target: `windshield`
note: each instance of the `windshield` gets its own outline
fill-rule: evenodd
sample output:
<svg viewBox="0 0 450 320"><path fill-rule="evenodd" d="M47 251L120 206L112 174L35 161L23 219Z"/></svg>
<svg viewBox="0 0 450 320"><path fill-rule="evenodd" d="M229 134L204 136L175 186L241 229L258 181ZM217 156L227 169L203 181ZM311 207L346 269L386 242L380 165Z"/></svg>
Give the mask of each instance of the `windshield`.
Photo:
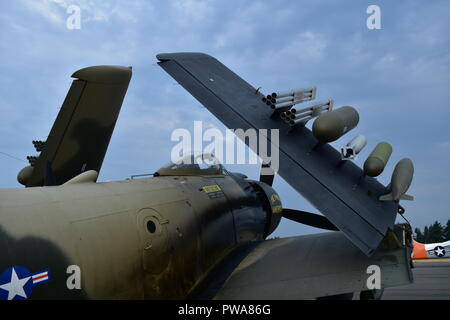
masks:
<svg viewBox="0 0 450 320"><path fill-rule="evenodd" d="M215 157L211 154L192 154L187 156L176 162L177 163L170 162L158 170L156 174L160 176L165 175L222 175L226 172L223 167Z"/></svg>

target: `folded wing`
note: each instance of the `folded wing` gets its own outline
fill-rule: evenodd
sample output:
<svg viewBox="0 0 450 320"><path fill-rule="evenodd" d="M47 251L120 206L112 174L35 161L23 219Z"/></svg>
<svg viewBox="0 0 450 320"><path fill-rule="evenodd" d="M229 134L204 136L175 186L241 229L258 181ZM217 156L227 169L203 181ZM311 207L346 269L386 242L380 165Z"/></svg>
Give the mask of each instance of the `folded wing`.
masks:
<svg viewBox="0 0 450 320"><path fill-rule="evenodd" d="M363 174L363 170L350 161L340 166L341 154L327 143L316 149L318 142L308 128L302 127L295 131L289 131L282 119L271 118L273 111L262 102L263 95L257 90L213 57L200 53L173 53L158 55L159 65L176 80L214 115L230 129L279 129L279 145L271 141L270 149L279 148L280 162L278 173L295 189L320 211L359 248L367 255L372 255L389 229L393 227L398 207L395 202L380 202L378 198L389 191L375 179L368 177L360 179ZM270 132L266 137L270 142Z"/></svg>

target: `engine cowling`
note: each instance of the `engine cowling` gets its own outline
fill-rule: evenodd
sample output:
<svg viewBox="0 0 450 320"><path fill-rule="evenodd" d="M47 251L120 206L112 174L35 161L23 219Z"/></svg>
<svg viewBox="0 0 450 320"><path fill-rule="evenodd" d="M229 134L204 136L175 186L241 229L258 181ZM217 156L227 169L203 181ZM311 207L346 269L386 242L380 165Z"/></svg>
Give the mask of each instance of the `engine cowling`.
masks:
<svg viewBox="0 0 450 320"><path fill-rule="evenodd" d="M282 217L282 203L280 197L276 191L270 186L265 183L258 181L251 181L252 186L254 187L262 204L264 210L266 214L267 221L264 234L264 237L266 237L272 233L278 226Z"/></svg>

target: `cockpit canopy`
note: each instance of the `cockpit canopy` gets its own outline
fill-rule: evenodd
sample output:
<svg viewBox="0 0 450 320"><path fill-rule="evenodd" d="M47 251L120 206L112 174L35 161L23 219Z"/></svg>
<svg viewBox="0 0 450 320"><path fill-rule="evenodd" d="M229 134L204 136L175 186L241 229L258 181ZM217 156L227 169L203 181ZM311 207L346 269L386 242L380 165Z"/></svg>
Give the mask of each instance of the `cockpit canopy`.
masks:
<svg viewBox="0 0 450 320"><path fill-rule="evenodd" d="M226 170L224 168L216 158L211 154L192 154L183 158L175 163L174 162L170 162L158 170L155 174L155 176L185 175L193 176L198 175L222 175L226 174Z"/></svg>

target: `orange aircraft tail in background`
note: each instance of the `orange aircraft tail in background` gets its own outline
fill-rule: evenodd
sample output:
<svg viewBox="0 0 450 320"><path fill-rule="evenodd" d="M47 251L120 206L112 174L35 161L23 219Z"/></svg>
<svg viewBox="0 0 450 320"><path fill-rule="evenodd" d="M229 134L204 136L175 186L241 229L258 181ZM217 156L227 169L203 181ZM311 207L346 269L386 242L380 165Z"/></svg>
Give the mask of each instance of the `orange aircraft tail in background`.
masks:
<svg viewBox="0 0 450 320"><path fill-rule="evenodd" d="M414 240L413 254L412 257L414 259L429 259L450 258L450 241L439 243L423 244L418 242Z"/></svg>

